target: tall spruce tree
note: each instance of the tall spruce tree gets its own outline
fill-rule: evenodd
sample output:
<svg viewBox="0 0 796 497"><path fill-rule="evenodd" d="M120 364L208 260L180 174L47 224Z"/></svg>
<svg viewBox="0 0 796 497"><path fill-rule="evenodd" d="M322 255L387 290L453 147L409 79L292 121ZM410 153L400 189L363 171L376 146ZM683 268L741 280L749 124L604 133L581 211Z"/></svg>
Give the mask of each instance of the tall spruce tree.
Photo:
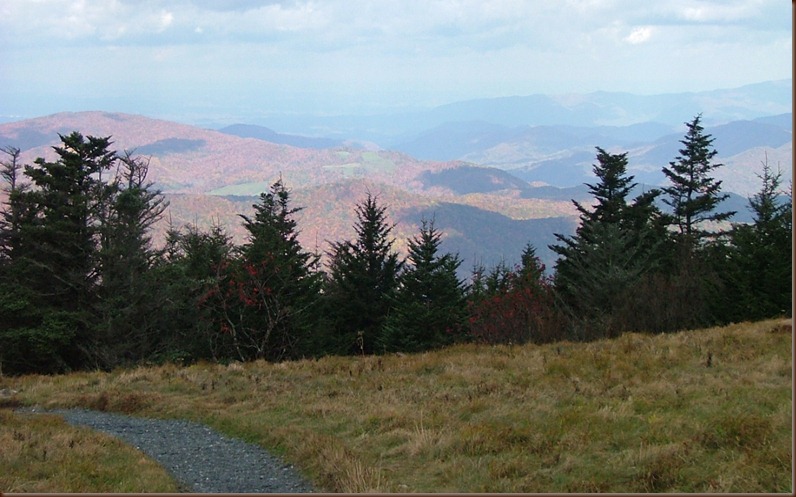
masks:
<svg viewBox="0 0 796 497"><path fill-rule="evenodd" d="M681 241L694 247L711 235L705 227L703 223L726 221L736 213L731 211L715 212L718 205L730 195L721 193L721 183L712 176L713 171L723 165L713 161L718 152L713 148L714 140L711 135L706 133L701 123L701 115L697 115L691 122L685 123L688 129L683 140L679 142L684 146L679 151L679 155L668 167L663 167L663 172L671 184L661 190L666 194L662 200L673 210L669 216L670 224L677 227Z"/></svg>
<svg viewBox="0 0 796 497"><path fill-rule="evenodd" d="M307 340L307 335L311 333L316 315L321 280L319 274L314 271L318 257L303 250L298 240L297 224L293 216L302 209L290 207L290 194L281 179L272 185L269 192L261 194L259 203L254 205L255 217L241 216L250 239L241 249L241 257L228 268L230 278L225 289L219 288L220 293L226 291L224 318L240 360L264 359L280 360L297 356L300 352L299 344Z"/></svg>
<svg viewBox="0 0 796 497"><path fill-rule="evenodd" d="M149 170L149 159L135 156L130 152L126 152L119 159L119 166L115 180L109 185L114 189L101 228L100 259L101 263L100 308L102 316L98 329L104 343L103 349L104 361L110 365L138 362L162 351L165 335L158 318L164 299L159 298L164 282L156 280L151 270L161 253L153 248L150 230L161 217L168 204L162 195L147 178Z"/></svg>
<svg viewBox="0 0 796 497"><path fill-rule="evenodd" d="M330 255L330 269L324 294L325 306L330 336L322 347L326 352L339 354L372 353L376 350L376 342L389 312L402 263L392 248L393 240L390 235L394 226L387 224L386 207L378 205L376 197L368 193L366 200L356 206L356 240L333 243Z"/></svg>
<svg viewBox="0 0 796 497"><path fill-rule="evenodd" d="M629 194L637 184L633 182L634 176L627 176L627 153L611 154L597 146L597 164L593 165L593 172L599 181L595 184L586 184L595 202L593 209L589 210L576 201L572 201L580 215L582 224L595 223L616 224L624 221L628 207L626 199Z"/></svg>
<svg viewBox="0 0 796 497"><path fill-rule="evenodd" d="M632 203L628 203L627 196L635 188L634 177L627 175L627 153L611 154L598 147L597 160L593 170L599 182L587 185L595 200L593 209L589 210L577 202L573 201L580 214L580 224L574 236L555 235L561 244L549 247L559 255L554 278L556 291L578 322L588 323L589 331L578 324L574 332L578 339L590 334L604 335L616 332L616 315L628 290L639 281L641 276L656 266L657 249L663 235L660 214L653 204L658 192L654 190L638 196Z"/></svg>
<svg viewBox="0 0 796 497"><path fill-rule="evenodd" d="M230 334L221 332L219 324L224 322L223 306L226 296L221 290L228 281L228 267L237 259L230 235L220 225L214 225L206 232L192 225L181 229L169 228L163 257L151 270L161 283L158 290L163 302L158 314L158 318L168 333L164 350L161 357L165 359L185 361L208 360L220 361L240 358L234 348Z"/></svg>
<svg viewBox="0 0 796 497"><path fill-rule="evenodd" d="M0 177L3 181L3 191L5 199L0 216L0 372L17 373L58 370L58 361L49 360L57 355L57 349L60 343L51 343L36 339L41 334L32 329L42 322L41 310L36 304L32 290L22 283L25 281L25 268L20 259L23 253L21 246L21 231L24 224L35 220L36 213L22 196L26 188L20 181L22 176L23 166L20 161L20 149L13 147L3 147L0 151L8 157L0 162Z"/></svg>
<svg viewBox="0 0 796 497"><path fill-rule="evenodd" d="M79 132L61 137L62 146L54 148L57 158L53 163L39 157L33 166L25 166L24 174L31 180L32 187L25 191L17 191L12 197L26 214L18 228L17 239L19 256L14 258L13 269L7 277L13 288L6 289L13 305L0 308L0 332L5 352L16 361L14 367L20 371L54 372L74 368L102 366L96 329L98 315L96 294L100 276L98 243L103 215L109 199L109 190L102 176L115 164L116 154L109 150L110 138L83 137Z"/></svg>
<svg viewBox="0 0 796 497"><path fill-rule="evenodd" d="M390 313L383 328L379 341L379 349L389 352L415 352L437 348L451 343L462 335L466 318L466 306L463 286L456 273L461 263L458 256L447 253L440 255L441 234L432 223L423 219L419 234L408 241L408 265L401 275Z"/></svg>
<svg viewBox="0 0 796 497"><path fill-rule="evenodd" d="M3 192L6 198L0 214L0 264L7 263L19 255L18 247L19 243L19 235L24 214L22 211L23 207L20 202L19 197L24 188L20 182L22 175L23 166L20 160L20 149L15 147L2 147L0 152L6 155L8 159L0 160L0 179L3 183Z"/></svg>
<svg viewBox="0 0 796 497"><path fill-rule="evenodd" d="M763 165L762 174L758 176L762 182L760 191L749 199L749 207L754 217L752 224L735 224L731 232L728 258L719 272L727 283L725 307L720 314L733 321L752 320L792 315L792 192L781 192L781 171L773 172L767 161Z"/></svg>

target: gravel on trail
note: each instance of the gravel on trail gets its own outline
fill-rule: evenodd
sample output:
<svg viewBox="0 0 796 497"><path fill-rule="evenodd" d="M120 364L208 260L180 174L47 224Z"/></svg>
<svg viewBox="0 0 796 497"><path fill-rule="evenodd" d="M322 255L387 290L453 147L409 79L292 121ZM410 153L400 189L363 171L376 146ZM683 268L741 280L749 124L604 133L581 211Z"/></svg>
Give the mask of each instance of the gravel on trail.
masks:
<svg viewBox="0 0 796 497"><path fill-rule="evenodd" d="M170 420L142 418L112 413L81 409L61 409L43 410L27 407L26 412L55 414L63 417L69 424L89 427L116 437L135 447L159 463L176 479L185 491L198 493L313 493L312 486L295 469L256 445L225 436L204 425L184 420Z"/></svg>

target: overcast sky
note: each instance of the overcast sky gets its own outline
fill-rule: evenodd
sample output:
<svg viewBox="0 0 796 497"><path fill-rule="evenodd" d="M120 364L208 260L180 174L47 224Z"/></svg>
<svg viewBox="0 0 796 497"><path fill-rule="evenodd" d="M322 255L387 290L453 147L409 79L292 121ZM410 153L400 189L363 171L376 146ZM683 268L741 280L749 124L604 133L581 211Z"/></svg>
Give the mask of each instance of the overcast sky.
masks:
<svg viewBox="0 0 796 497"><path fill-rule="evenodd" d="M0 5L0 116L25 118L69 110L109 110L182 120L287 113L366 113L432 106L470 98L516 95L582 93L603 90L646 94L726 88L762 81L792 78L792 6L783 0L291 0L1 0Z"/></svg>

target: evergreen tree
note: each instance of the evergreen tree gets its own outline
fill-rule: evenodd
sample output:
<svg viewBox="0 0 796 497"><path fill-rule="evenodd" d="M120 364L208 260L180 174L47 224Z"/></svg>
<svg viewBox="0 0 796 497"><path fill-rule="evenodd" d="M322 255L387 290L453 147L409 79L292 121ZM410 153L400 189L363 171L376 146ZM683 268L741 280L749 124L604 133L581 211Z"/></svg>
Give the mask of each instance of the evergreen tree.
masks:
<svg viewBox="0 0 796 497"><path fill-rule="evenodd" d="M521 256L521 263L510 270L502 263L491 271L486 283L480 291L472 292L472 286L468 298L468 317L470 335L476 342L513 344L529 342L544 343L563 338L560 332L560 320L554 304L550 278L546 277L544 267L536 255L535 248L528 243Z"/></svg>
<svg viewBox="0 0 796 497"><path fill-rule="evenodd" d="M0 162L0 177L3 181L3 188L6 198L0 217L0 371L7 373L47 372L60 370L63 366L59 350L67 344L67 334L54 333L51 340L42 340L49 335L42 327L43 316L32 289L25 285L26 269L22 261L21 230L25 224L35 221L36 212L22 194L27 190L20 182L23 168L19 158L20 149L12 147L5 147L0 150L9 158Z"/></svg>
<svg viewBox="0 0 796 497"><path fill-rule="evenodd" d="M598 147L597 162L593 170L599 181L587 187L596 200L592 211L573 201L580 214L580 224L574 236L555 235L561 244L549 247L559 255L554 279L556 291L578 323L573 331L577 338L586 338L587 334L605 335L617 332L617 313L628 290L640 280L641 276L658 266L659 247L665 235L659 213L653 204L658 192L654 190L638 196L632 203L628 203L627 196L637 186L626 172L627 160L626 154L610 154Z"/></svg>
<svg viewBox="0 0 796 497"><path fill-rule="evenodd" d="M763 174L758 176L762 183L760 191L749 199L749 207L755 217L751 224L737 224L733 226L727 260L722 262L721 274L727 283L725 307L720 313L729 320L754 320L792 314L792 201L791 192L781 192L781 171L773 172L766 160L763 164Z"/></svg>
<svg viewBox="0 0 796 497"><path fill-rule="evenodd" d="M98 241L103 213L108 200L108 188L101 176L112 167L116 159L115 153L109 150L110 138L83 137L79 132L61 137L62 147L53 147L58 157L54 163L38 158L33 166L25 166L24 173L34 185L28 191L16 191L12 199L25 215L15 234L19 256L14 258L13 267L6 280L11 306L0 309L0 331L4 348L16 357L18 370L57 371L72 368L103 366L98 351L96 296L99 278Z"/></svg>
<svg viewBox="0 0 796 497"><path fill-rule="evenodd" d="M19 240L21 225L24 217L23 206L20 201L20 194L25 190L20 181L23 166L20 161L20 149L13 147L2 147L0 151L8 156L7 160L0 161L0 178L3 182L3 191L6 197L6 201L0 214L0 265L8 262L19 256Z"/></svg>
<svg viewBox="0 0 796 497"><path fill-rule="evenodd" d="M691 122L685 123L688 129L684 139L679 142L684 146L679 151L680 155L662 171L672 185L662 189L666 196L663 200L673 210L669 216L670 224L675 225L679 231L680 239L690 246L696 246L711 234L701 225L705 222L715 222L724 221L732 217L736 212L715 212L719 203L728 198L729 194L720 194L722 182L714 179L711 173L723 164L712 162L717 152L712 146L714 140L710 134L706 134L701 124L701 115L697 115Z"/></svg>
<svg viewBox="0 0 796 497"><path fill-rule="evenodd" d="M229 268L230 279L227 284L224 317L240 360L262 359L279 360L297 356L300 352L298 345L312 330L321 279L313 270L318 258L304 251L300 245L293 215L301 210L289 207L289 193L280 179L272 185L270 192L261 194L260 203L254 205L255 217L241 216L249 235L249 242L241 248L241 258Z"/></svg>
<svg viewBox="0 0 796 497"><path fill-rule="evenodd" d="M437 348L451 343L462 334L466 311L464 289L456 274L461 262L457 255L448 254L438 255L442 236L432 223L423 219L419 234L408 242L408 267L401 275L390 313L387 319L379 341L379 349L390 352L415 352Z"/></svg>
<svg viewBox="0 0 796 497"><path fill-rule="evenodd" d="M678 158L662 169L670 184L662 189L665 194L663 200L672 210L664 216L668 225L675 228L672 243L668 244L666 261L667 273L655 276L646 282L646 290L638 295L648 294L648 302L656 305L652 310L647 306L649 316L654 316L650 329L662 327L661 331L667 331L707 326L723 319L716 312L717 303L721 301L726 291L721 273L724 269L722 261L726 259L726 246L721 231L709 224L729 220L736 213L716 211L720 204L729 195L721 193L721 182L714 179L713 172L723 165L713 161L718 152L713 148L714 139L703 130L700 114L691 121L686 123L687 129Z"/></svg>
<svg viewBox="0 0 796 497"><path fill-rule="evenodd" d="M158 314L163 329L168 331L167 340L161 355L163 359L187 361L208 360L216 361L237 358L229 326L224 326L224 313L225 293L229 283L228 268L235 260L235 251L230 237L222 227L215 225L208 232L189 226L182 230L170 229L167 234L167 241L163 257L152 269L153 276L162 282L157 291L163 303Z"/></svg>
<svg viewBox="0 0 796 497"><path fill-rule="evenodd" d="M510 287L512 273L512 269L507 266L503 260L488 270L483 264L475 263L471 273L470 283L466 290L468 302L481 301L505 291Z"/></svg>
<svg viewBox="0 0 796 497"><path fill-rule="evenodd" d="M108 190L100 175L111 169L116 159L115 153L109 150L110 138L83 137L80 133L75 132L67 136L61 136L64 147L53 147L59 157L56 162L48 162L41 158L34 161L37 167L25 166L25 173L36 187L25 194L37 207L40 219L38 224L26 227L24 234L30 244L28 257L36 263L31 265L34 272L33 279L38 288L47 290L49 302L69 308L90 307L92 291L99 275L97 270L98 242L100 223L109 199Z"/></svg>
<svg viewBox="0 0 796 497"><path fill-rule="evenodd" d="M19 148L11 146L7 146L3 147L0 147L0 152L9 157L4 160L0 160L0 177L6 184L3 188L6 193L16 190L19 185L18 183L23 167L20 161L20 155L21 151Z"/></svg>
<svg viewBox="0 0 796 497"><path fill-rule="evenodd" d="M376 341L389 312L391 300L396 287L398 274L402 266L397 254L392 251L393 241L390 237L393 227L387 223L385 207L378 205L375 197L368 193L366 200L356 206L357 221L355 225L356 240L333 243L330 255L330 269L324 296L326 312L331 335L323 347L326 352L341 354L363 353L370 354L376 350Z"/></svg>
<svg viewBox="0 0 796 497"><path fill-rule="evenodd" d="M100 259L101 263L100 310L102 314L99 332L104 342L103 350L104 362L110 365L139 362L158 352L164 337L164 330L159 328L157 316L164 301L157 298L162 282L154 279L151 269L160 255L152 246L150 231L153 225L159 220L168 204L159 190L153 188L153 184L147 181L149 161L126 152L120 159L117 177L111 185L113 192L101 230Z"/></svg>
<svg viewBox="0 0 796 497"><path fill-rule="evenodd" d="M585 184L596 202L593 209L589 210L576 201L572 201L581 216L581 224L596 223L616 224L624 221L627 209L626 197L636 185L633 181L634 177L626 175L627 165L627 153L617 154L610 154L600 147L596 147L598 164L593 165L593 172L599 181L595 184Z"/></svg>

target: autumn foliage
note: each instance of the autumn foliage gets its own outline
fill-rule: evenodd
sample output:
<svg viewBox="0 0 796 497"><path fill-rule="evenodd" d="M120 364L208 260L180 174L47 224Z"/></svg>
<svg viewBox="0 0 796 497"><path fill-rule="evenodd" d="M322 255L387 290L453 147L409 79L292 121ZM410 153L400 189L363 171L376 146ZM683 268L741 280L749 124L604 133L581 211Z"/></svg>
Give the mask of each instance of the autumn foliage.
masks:
<svg viewBox="0 0 796 497"><path fill-rule="evenodd" d="M562 338L561 315L555 304L555 295L551 278L544 275L544 267L534 255L533 249L529 246L523 256L523 264L510 269L503 267L495 268L489 275L477 274L468 304L468 319L470 335L475 342L494 344L546 343Z"/></svg>

